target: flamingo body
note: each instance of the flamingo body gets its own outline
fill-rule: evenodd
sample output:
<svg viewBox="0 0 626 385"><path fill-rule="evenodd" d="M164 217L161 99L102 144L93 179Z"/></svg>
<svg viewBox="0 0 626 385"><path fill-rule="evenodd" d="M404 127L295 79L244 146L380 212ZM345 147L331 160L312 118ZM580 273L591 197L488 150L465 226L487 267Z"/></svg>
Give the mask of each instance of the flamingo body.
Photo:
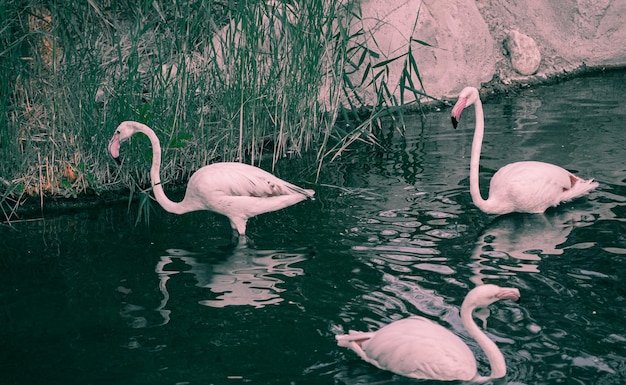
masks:
<svg viewBox="0 0 626 385"><path fill-rule="evenodd" d="M500 299L519 300L519 289L509 288L502 288L495 285L483 285L474 289L466 296L461 309L462 322L469 334L474 337L489 359L492 371L489 377L478 376L475 357L469 347L456 335L437 323L422 317L411 317L391 323L374 332L361 332L351 331L347 334L336 336L338 346L350 348L365 361L381 369L411 378L450 381L454 380L473 381L485 381L491 378L500 378L506 374L506 365L502 354L495 344L478 328L472 318L473 309L480 307L485 307Z"/></svg>
<svg viewBox="0 0 626 385"><path fill-rule="evenodd" d="M224 215L229 218L233 231L240 235L245 235L247 220L254 216L288 207L306 199L313 199L314 191L302 188L287 182L257 167L237 162L225 162L208 165L197 170L189 180L184 198L181 202L174 202L168 199L163 190L160 180L160 170L161 152L159 140L154 132L147 126L137 122L127 121L119 125L109 143L109 151L114 158L118 158L120 144L136 133L141 132L148 136L152 144L153 156L151 171L151 181L156 200L166 211L177 214L181 214L193 211L208 210Z"/></svg>
<svg viewBox="0 0 626 385"><path fill-rule="evenodd" d="M491 213L498 214L503 214L511 212L536 213L542 213L549 208L586 194L599 184L590 180L585 180L558 166L544 162L530 161L510 163L498 170L491 179L489 200L499 202L498 208Z"/></svg>
<svg viewBox="0 0 626 385"><path fill-rule="evenodd" d="M490 190L488 199L484 200L480 194L479 185L479 163L484 131L484 115L478 91L475 87L466 87L461 93L457 102L452 110L452 123L456 128L462 112L467 106L474 105L476 113L476 124L472 146L470 165L470 194L475 205L484 212L490 214L505 214L513 212L530 213L542 213L549 208L584 195L599 185L593 179L585 180L556 165L542 162L530 161L518 162L506 165L495 173L490 183Z"/></svg>
<svg viewBox="0 0 626 385"><path fill-rule="evenodd" d="M477 373L476 361L472 352L460 338L435 322L422 317L414 316L394 322L373 333L365 333L350 331L348 335L337 336L338 346L351 348L365 361L381 369L390 371L408 377L420 379L436 379L445 381L458 380L471 380ZM362 341L361 344L354 341Z"/></svg>

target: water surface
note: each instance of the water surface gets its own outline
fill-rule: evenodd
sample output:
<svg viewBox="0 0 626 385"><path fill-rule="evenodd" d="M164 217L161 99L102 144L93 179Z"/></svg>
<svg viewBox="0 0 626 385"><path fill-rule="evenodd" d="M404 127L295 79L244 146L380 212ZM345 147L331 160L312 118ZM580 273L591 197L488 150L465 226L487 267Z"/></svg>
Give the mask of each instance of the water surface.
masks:
<svg viewBox="0 0 626 385"><path fill-rule="evenodd" d="M520 288L521 303L501 302L478 314L476 320L487 319L487 332L503 352L509 368L507 379L495 383L526 384L622 384L626 382L626 167L625 102L626 72L582 78L547 87L532 88L485 101L486 135L481 166L481 188L486 196L490 176L505 163L532 159L554 163L601 183L589 196L548 211L545 215L487 216L474 207L468 193L469 158L474 113L465 113L457 131L451 128L448 110L408 119L405 137L390 129L383 133L383 148L357 148L326 167L318 183L310 183L299 170L279 170L282 177L315 190L317 199L250 220L248 227L250 243L231 246L228 220L207 211L176 216L157 209L149 224L134 224L137 211L122 206L83 211L0 227L1 254L0 309L0 376L2 384L398 384L421 383L385 372L359 360L355 354L335 345L334 335L351 329L374 330L389 322L412 315L426 316L457 332L473 349L483 374L489 369L484 355L462 328L458 310L467 290L486 282Z"/></svg>

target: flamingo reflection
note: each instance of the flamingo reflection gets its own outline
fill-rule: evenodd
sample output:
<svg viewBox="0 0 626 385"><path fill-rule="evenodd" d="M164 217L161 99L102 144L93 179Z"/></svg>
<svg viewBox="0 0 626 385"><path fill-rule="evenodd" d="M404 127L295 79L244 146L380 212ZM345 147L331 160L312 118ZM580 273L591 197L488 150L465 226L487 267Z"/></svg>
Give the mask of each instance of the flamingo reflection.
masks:
<svg viewBox="0 0 626 385"><path fill-rule="evenodd" d="M205 254L192 252L181 249L167 249L157 262L155 268L159 281L158 286L161 296L159 304L152 310L127 302L121 312L123 318L129 319L129 324L134 328L152 327L167 324L170 319L171 310L167 307L171 297L168 287L171 280L182 279L181 273L192 275L198 287L207 289L205 299L198 301L200 305L220 308L228 306L251 306L257 308L281 303L284 299L281 294L287 290L281 287L285 278L303 275L305 270L293 265L306 259L306 254L273 250L258 250L240 242L225 260L217 262Z"/></svg>
<svg viewBox="0 0 626 385"><path fill-rule="evenodd" d="M184 273L193 275L199 287L210 289L209 299L198 301L201 305L213 307L238 306L245 305L261 308L267 305L278 304L284 300L280 294L286 290L279 286L285 281L280 277L292 277L304 274L304 269L291 266L306 259L304 253L287 253L275 250L257 250L249 247L245 244L239 244L225 261L216 264L211 262L203 261L199 254L179 249L168 249L157 265L156 271L160 278L160 286L164 299L169 298L166 282L171 278L172 274ZM172 262L182 262L188 267L184 271L171 269Z"/></svg>
<svg viewBox="0 0 626 385"><path fill-rule="evenodd" d="M544 255L560 255L569 247L585 248L591 245L580 244L565 246L571 233L575 228L584 227L592 224L595 219L589 212L564 210L546 215L512 215L498 217L483 233L478 239L472 257L473 261L470 266L474 274L471 279L477 285L482 284L492 279L513 275L517 272L539 273L539 262Z"/></svg>

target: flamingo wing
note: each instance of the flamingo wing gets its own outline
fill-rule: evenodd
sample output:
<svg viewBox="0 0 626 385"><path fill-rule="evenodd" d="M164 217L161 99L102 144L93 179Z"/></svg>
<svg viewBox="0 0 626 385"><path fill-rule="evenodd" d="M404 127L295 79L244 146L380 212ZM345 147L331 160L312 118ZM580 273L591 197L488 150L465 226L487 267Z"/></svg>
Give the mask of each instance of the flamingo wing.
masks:
<svg viewBox="0 0 626 385"><path fill-rule="evenodd" d="M211 189L213 194L217 195L264 198L273 197L284 195L301 194L308 198L312 198L314 194L313 190L304 189L283 180L259 168L246 164L234 162L223 162L209 165L202 168L195 173L189 181L189 185L197 185L199 187Z"/></svg>

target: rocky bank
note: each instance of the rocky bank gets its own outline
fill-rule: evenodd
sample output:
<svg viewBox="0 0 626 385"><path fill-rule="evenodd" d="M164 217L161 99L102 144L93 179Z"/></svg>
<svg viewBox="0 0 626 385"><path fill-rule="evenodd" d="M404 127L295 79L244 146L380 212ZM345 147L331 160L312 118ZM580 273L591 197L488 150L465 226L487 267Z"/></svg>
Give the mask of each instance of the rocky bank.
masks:
<svg viewBox="0 0 626 385"><path fill-rule="evenodd" d="M541 82L552 77L588 69L626 67L626 0L527 0L523 1L499 0L363 0L361 4L362 20L354 27L366 30L363 43L370 46L375 44L381 55L379 62L406 52L409 43L415 57L426 93L437 98L454 97L464 87L469 85L479 87L484 84L495 86L529 82ZM389 84L397 85L402 71L402 62L390 64ZM374 102L374 95L368 95L368 90L362 90L365 102ZM413 96L405 91L406 101ZM420 44L412 38L429 44ZM400 92L396 86L396 95Z"/></svg>

